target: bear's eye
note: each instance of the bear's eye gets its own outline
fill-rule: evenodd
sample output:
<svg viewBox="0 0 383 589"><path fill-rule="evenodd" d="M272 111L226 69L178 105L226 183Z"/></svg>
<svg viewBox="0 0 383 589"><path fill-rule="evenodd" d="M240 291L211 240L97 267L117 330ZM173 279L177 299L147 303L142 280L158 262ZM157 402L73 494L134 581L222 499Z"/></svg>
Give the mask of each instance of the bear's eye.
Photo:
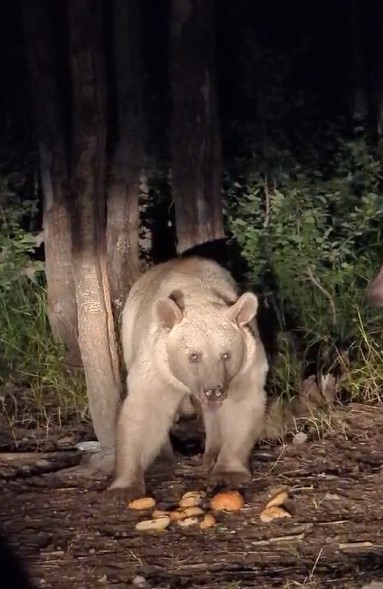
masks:
<svg viewBox="0 0 383 589"><path fill-rule="evenodd" d="M195 352L194 352L190 354L189 357L190 362L195 363L200 361L201 355L199 353Z"/></svg>
<svg viewBox="0 0 383 589"><path fill-rule="evenodd" d="M222 360L226 361L230 360L231 356L230 352L224 352L226 353L222 353L221 356Z"/></svg>

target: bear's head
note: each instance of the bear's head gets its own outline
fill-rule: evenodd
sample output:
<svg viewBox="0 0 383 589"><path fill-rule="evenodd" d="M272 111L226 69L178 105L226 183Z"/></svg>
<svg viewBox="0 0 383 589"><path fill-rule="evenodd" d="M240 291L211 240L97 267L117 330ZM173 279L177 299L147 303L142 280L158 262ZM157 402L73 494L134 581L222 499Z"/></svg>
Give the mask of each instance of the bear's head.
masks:
<svg viewBox="0 0 383 589"><path fill-rule="evenodd" d="M182 292L176 291L168 297L160 299L156 302L154 311L158 322L167 332L166 348L168 363L172 375L190 389L191 394L203 405L211 407L219 407L226 397L230 383L242 369L247 359L248 341L252 336L249 325L257 314L258 300L254 293L246 292L233 304L229 306L211 303L189 304L185 309Z"/></svg>

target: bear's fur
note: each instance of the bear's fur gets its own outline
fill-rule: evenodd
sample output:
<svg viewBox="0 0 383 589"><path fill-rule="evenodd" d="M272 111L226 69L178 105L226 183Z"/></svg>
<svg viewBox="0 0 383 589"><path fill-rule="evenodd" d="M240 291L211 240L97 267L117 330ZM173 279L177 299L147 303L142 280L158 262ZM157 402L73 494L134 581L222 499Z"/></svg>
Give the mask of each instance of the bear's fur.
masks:
<svg viewBox="0 0 383 589"><path fill-rule="evenodd" d="M237 486L249 480L251 476L248 463L251 450L262 430L265 417L266 395L264 390L268 364L255 319L258 307L257 297L249 291L239 296L239 290L230 273L214 262L203 258L194 257L172 260L152 267L133 285L125 304L122 315L122 342L124 358L128 374L127 383L128 394L122 405L117 424L115 466L115 477L110 489L129 499L145 495L144 472L162 449L169 449L169 431L176 414L190 397L200 405L206 433L205 451L203 462L210 470L210 482Z"/></svg>

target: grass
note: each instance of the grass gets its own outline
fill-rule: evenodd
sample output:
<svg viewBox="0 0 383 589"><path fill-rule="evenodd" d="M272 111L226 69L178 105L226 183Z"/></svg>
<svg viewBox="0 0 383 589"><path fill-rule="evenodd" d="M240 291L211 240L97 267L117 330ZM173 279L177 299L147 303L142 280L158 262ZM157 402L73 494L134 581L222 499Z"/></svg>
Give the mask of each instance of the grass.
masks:
<svg viewBox="0 0 383 589"><path fill-rule="evenodd" d="M330 335L322 346L317 347L318 356L311 364L311 369L307 372L307 348L313 350L318 341L311 340L305 350L295 350L289 333L281 333L279 339L279 353L270 363L271 378L269 388L272 394L265 430L265 434L268 439L281 441L286 435L293 436L302 430L319 440L334 430L342 434L346 433L343 417L345 405L359 404L366 405L380 405L383 401L383 317L371 314L370 310L356 306L353 312L357 319L354 323L353 329L354 337L348 347L335 344ZM321 385L327 378L332 379L333 384L328 397ZM325 344L332 353L322 354Z"/></svg>
<svg viewBox="0 0 383 589"><path fill-rule="evenodd" d="M46 293L44 288L36 284L21 279L14 282L11 290L0 291L0 361L1 413L15 437L19 428L36 430L43 429L49 431L70 423L75 425L88 418L87 402L84 381L81 376L75 377L66 372L62 360L62 349L52 340L46 310Z"/></svg>
<svg viewBox="0 0 383 589"><path fill-rule="evenodd" d="M89 420L84 376L75 377L65 371L61 348L52 340L46 309L47 302L45 287L24 278L13 282L12 289L0 290L0 411L14 439L21 435L20 430L43 430L47 434L64 426L72 428ZM279 353L272 365L271 390L278 393L267 425L271 439L278 439L304 431L319 439L334 430L344 431L340 412L330 404L325 403L319 385L316 389L321 402L313 402L304 388L307 350L298 352L289 333L281 332L279 336ZM357 328L353 322L354 339L347 348L337 348L329 336L325 343L332 351L332 362L324 369L318 338L314 333L308 347L316 345L319 350L315 376L317 381L321 374L336 374L335 404L341 408L339 401L378 404L382 403L383 377L383 350L381 344L380 318L369 318L365 310L356 308ZM297 398L299 407L305 410L297 412Z"/></svg>
<svg viewBox="0 0 383 589"><path fill-rule="evenodd" d="M343 375L341 381L341 386L347 390L353 400L359 401L370 404L375 403L381 404L383 400L383 347L381 337L383 330L383 316L378 333L372 331L367 329L367 325L363 322L360 311L358 309L359 341L350 346L346 353L339 354L339 362L342 368ZM355 363L350 363L350 358L356 358Z"/></svg>

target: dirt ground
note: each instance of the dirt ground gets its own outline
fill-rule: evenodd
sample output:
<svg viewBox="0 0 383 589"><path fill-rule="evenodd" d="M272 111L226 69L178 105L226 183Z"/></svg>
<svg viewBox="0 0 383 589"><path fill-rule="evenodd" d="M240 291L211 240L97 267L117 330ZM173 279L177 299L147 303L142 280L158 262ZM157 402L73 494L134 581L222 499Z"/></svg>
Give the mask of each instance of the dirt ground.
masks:
<svg viewBox="0 0 383 589"><path fill-rule="evenodd" d="M383 410L379 407L370 408L354 406L343 411L344 431L330 434L323 440L308 440L303 444L263 444L255 449L253 459L254 479L245 492L246 505L239 514L220 513L216 527L206 531L193 527L182 528L176 524L161 533L136 532L134 524L145 516L111 502L104 492L106 480L87 480L59 467L78 463L78 456L72 452L63 452L52 460L42 457L0 455L0 484L1 488L0 533L28 571L33 587L46 589L143 588L209 588L213 589L321 587L357 589L374 580L383 580ZM186 490L204 488L204 480L198 465L198 456L178 456L173 477L157 466L149 478L149 487L159 503L177 501ZM293 517L262 524L259 518L271 488L281 485L289 487L290 500L286 505ZM28 587L13 577L5 577L11 562L9 555L0 553L0 588Z"/></svg>

